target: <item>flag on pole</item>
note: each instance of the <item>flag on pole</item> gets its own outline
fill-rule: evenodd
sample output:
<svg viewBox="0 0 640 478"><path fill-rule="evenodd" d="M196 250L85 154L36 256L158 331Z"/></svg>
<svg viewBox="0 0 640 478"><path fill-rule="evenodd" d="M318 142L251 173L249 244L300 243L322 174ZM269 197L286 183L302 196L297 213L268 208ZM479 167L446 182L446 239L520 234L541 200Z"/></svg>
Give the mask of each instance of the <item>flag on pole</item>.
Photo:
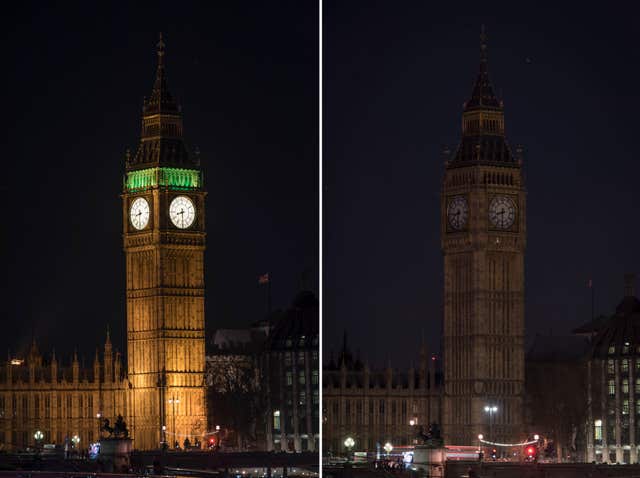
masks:
<svg viewBox="0 0 640 478"><path fill-rule="evenodd" d="M259 277L259 283L260 285L269 283L269 273L265 273Z"/></svg>

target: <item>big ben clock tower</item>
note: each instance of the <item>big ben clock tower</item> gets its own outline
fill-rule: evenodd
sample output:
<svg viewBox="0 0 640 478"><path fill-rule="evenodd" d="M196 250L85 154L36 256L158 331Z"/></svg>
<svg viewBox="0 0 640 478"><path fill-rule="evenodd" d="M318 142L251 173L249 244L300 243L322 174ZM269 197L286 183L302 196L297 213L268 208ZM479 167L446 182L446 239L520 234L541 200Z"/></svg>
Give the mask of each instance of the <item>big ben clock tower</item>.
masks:
<svg viewBox="0 0 640 478"><path fill-rule="evenodd" d="M526 240L526 199L520 159L514 157L505 137L503 104L496 97L488 77L486 39L482 33L480 67L470 100L465 103L462 118L462 139L456 151L447 162L442 185L441 206L441 237L444 259L444 355L445 401L443 430L447 444L464 445L476 444L480 433L488 442L513 443L520 441L522 430L524 371L524 259Z"/></svg>
<svg viewBox="0 0 640 478"><path fill-rule="evenodd" d="M139 449L159 448L161 441L182 443L188 437L191 443L205 431L205 390L204 386L205 350L204 294L205 198L198 158L189 154L183 140L182 110L167 89L164 62L164 44L161 37L158 46L158 64L156 77L151 96L144 101L140 144L134 156L127 155L123 196L123 226L126 263L128 378L132 386L129 398L129 419L135 447Z"/></svg>

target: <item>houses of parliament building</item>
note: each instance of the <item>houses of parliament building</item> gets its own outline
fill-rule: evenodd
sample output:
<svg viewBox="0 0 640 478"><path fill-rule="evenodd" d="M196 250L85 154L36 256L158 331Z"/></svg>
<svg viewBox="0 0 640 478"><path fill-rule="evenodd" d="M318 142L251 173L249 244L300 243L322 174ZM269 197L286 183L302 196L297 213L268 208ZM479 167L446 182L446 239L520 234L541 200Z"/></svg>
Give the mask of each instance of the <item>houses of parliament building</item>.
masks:
<svg viewBox="0 0 640 478"><path fill-rule="evenodd" d="M158 448L162 442L182 444L186 438L192 443L206 431L205 395L205 331L204 308L205 193L198 155L189 152L184 142L181 108L168 90L164 62L165 46L161 37L157 47L158 62L155 82L150 96L144 100L139 145L135 154L126 154L122 199L123 236L126 265L127 363L123 366L120 355L114 355L108 335L101 358L97 352L92 367L83 368L75 354L70 363L61 363L53 352L45 357L39 352L35 341L26 357L10 359L0 371L0 446L11 451L33 446L36 431L43 433L42 442L59 444L74 438L84 447L96 439L99 433L98 414L113 423L120 414L126 420L134 448L141 450Z"/></svg>

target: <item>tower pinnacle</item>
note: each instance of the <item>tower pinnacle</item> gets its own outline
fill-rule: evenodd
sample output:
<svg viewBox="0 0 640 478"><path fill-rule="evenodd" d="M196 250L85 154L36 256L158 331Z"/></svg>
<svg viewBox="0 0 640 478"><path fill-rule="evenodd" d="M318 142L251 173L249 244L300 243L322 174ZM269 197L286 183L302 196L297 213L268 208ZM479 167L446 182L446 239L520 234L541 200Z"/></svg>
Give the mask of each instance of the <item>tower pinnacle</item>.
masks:
<svg viewBox="0 0 640 478"><path fill-rule="evenodd" d="M165 43L164 43L162 35L162 31L159 34L159 40L157 44L158 66L160 69L163 65L163 60Z"/></svg>
<svg viewBox="0 0 640 478"><path fill-rule="evenodd" d="M164 58L165 54L165 43L163 39L162 33L160 33L158 43L156 44L157 60L157 65L156 76L151 96L145 102L143 110L144 114L148 115L161 113L178 114L179 110L178 106L171 94L168 92L165 70Z"/></svg>
<svg viewBox="0 0 640 478"><path fill-rule="evenodd" d="M465 105L465 111L481 108L498 109L502 108L501 102L496 97L488 75L488 57L487 38L485 26L482 24L480 38L480 59L479 72L475 82L470 100Z"/></svg>
<svg viewBox="0 0 640 478"><path fill-rule="evenodd" d="M486 68L487 58L487 37L484 23L481 25L480 44L480 58L481 68L484 65Z"/></svg>

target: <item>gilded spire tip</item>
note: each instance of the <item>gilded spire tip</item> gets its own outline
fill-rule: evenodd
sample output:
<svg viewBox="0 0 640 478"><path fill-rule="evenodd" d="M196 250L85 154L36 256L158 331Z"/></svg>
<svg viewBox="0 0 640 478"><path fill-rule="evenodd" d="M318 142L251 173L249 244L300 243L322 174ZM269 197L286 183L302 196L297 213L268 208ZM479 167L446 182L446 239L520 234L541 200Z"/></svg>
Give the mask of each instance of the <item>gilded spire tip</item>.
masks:
<svg viewBox="0 0 640 478"><path fill-rule="evenodd" d="M162 32L160 32L159 35L159 40L157 44L157 49L159 54L163 54L164 52L165 42L164 44Z"/></svg>
<svg viewBox="0 0 640 478"><path fill-rule="evenodd" d="M487 38L486 29L484 24L482 24L481 27L480 41L481 59L482 63L487 61Z"/></svg>

